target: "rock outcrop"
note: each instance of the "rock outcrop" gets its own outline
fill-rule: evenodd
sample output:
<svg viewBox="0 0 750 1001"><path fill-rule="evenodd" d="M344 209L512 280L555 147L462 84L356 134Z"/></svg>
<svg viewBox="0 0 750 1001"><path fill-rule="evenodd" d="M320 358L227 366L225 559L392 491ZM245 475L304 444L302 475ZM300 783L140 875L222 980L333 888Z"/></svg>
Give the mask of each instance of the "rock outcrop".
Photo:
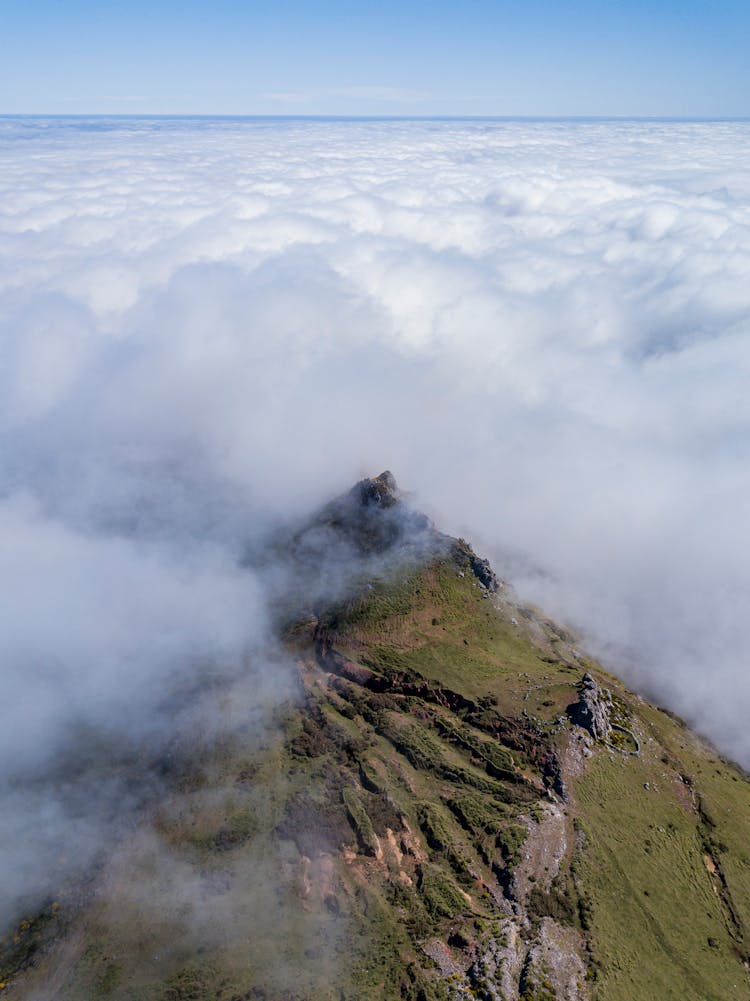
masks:
<svg viewBox="0 0 750 1001"><path fill-rule="evenodd" d="M471 569L475 576L486 589L494 593L497 592L499 584L498 579L487 559L483 559L473 554L470 560Z"/></svg>
<svg viewBox="0 0 750 1001"><path fill-rule="evenodd" d="M373 505L382 509L386 509L395 505L399 500L399 491L394 475L387 469L378 476L373 478L366 478L358 482L352 489L349 496L357 499L361 505L366 506Z"/></svg>
<svg viewBox="0 0 750 1001"><path fill-rule="evenodd" d="M309 536L324 527L339 539L345 540L361 555L382 554L392 549L416 544L427 545L433 544L438 535L427 517L411 508L403 501L393 474L386 470L378 476L361 480L349 491L328 504L300 537L309 542ZM330 545L330 537L325 540Z"/></svg>
<svg viewBox="0 0 750 1001"><path fill-rule="evenodd" d="M586 671L579 686L579 701L568 707L568 715L572 722L587 730L595 740L608 740L612 727L611 719L612 697L609 691L601 688L592 676Z"/></svg>
<svg viewBox="0 0 750 1001"><path fill-rule="evenodd" d="M457 539L452 546L452 553L457 562L470 571L486 591L494 593L498 591L500 582L489 561L477 555L469 543L462 539Z"/></svg>

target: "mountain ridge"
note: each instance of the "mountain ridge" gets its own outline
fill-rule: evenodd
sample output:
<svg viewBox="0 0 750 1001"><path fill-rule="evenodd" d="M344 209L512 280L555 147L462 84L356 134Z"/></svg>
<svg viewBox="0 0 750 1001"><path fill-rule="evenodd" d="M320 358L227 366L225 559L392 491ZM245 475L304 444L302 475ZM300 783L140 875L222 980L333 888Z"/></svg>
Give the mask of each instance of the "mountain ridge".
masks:
<svg viewBox="0 0 750 1001"><path fill-rule="evenodd" d="M85 887L27 917L1 945L0 990L10 998L133 1001L223 1001L382 998L530 1001L631 1001L674 997L699 1001L749 998L750 800L747 777L665 710L650 706L579 649L571 633L522 603L467 542L444 535L403 500L391 473L358 482L279 545L296 576L296 594L279 615L283 645L294 662L296 694L273 707L271 725L260 731L239 728L181 761L163 798L137 819ZM345 559L351 564L331 589L314 582Z"/></svg>

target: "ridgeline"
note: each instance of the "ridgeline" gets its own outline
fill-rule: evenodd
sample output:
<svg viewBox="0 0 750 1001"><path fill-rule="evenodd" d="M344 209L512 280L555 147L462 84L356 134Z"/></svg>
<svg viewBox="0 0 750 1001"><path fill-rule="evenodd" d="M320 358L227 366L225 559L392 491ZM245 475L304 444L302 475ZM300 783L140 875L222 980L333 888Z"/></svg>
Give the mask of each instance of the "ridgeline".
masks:
<svg viewBox="0 0 750 1001"><path fill-rule="evenodd" d="M745 775L668 712L644 702L580 650L570 632L523 604L466 542L444 536L403 501L389 472L358 484L283 543L290 566L313 567L334 537L362 559L356 578L332 597L319 587L305 606L304 589L279 612L279 630L296 675L295 693L273 708L272 723L261 731L239 728L197 756L184 755L168 775L169 793L142 813L84 885L70 886L8 931L0 950L0 998L77 1001L314 1001L478 999L485 1001L725 1001L750 998L750 786Z"/></svg>

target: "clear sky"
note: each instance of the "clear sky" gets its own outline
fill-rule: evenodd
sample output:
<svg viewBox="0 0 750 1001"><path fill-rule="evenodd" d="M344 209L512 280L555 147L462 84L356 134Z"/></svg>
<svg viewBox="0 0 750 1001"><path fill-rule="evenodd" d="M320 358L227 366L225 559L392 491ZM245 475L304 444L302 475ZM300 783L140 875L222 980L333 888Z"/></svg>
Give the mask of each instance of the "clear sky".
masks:
<svg viewBox="0 0 750 1001"><path fill-rule="evenodd" d="M379 2L286 0L200 0L110 0L0 0L0 113L487 115L750 116L750 4L745 0L489 0L383 0Z"/></svg>

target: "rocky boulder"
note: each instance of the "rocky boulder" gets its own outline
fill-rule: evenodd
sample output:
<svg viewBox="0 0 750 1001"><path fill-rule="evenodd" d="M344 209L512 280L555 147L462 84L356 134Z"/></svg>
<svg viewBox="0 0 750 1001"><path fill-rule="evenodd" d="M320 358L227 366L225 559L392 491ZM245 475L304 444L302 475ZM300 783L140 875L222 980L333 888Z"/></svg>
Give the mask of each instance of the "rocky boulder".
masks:
<svg viewBox="0 0 750 1001"><path fill-rule="evenodd" d="M612 727L611 720L612 698L610 691L601 688L592 676L587 671L578 686L579 696L578 701L568 707L568 715L573 723L580 726L588 731L595 740L608 740Z"/></svg>

